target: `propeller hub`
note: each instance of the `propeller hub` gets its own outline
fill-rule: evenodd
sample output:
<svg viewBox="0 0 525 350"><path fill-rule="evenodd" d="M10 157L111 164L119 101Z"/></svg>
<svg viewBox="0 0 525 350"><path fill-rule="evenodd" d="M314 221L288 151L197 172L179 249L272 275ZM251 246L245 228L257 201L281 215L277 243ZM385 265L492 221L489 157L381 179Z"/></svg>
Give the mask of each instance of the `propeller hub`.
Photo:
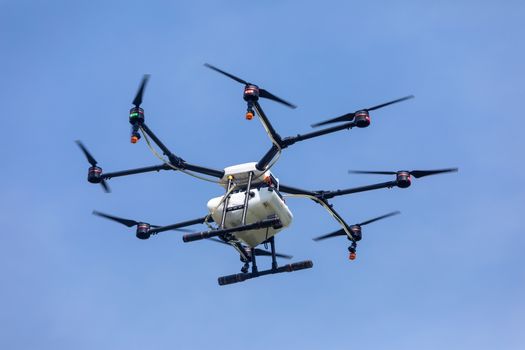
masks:
<svg viewBox="0 0 525 350"><path fill-rule="evenodd" d="M102 168L101 168L97 166L93 166L88 169L88 182L93 183L100 183L102 180L101 176L102 174Z"/></svg>
<svg viewBox="0 0 525 350"><path fill-rule="evenodd" d="M397 186L401 188L406 188L410 186L411 184L411 175L409 171L400 171L396 173L396 178Z"/></svg>
<svg viewBox="0 0 525 350"><path fill-rule="evenodd" d="M130 109L129 120L130 124L135 125L141 125L144 121L144 111L142 108L138 107L134 107Z"/></svg>
<svg viewBox="0 0 525 350"><path fill-rule="evenodd" d="M243 99L248 102L254 102L258 100L259 98L259 90L258 86L250 84L247 84L244 90Z"/></svg>
<svg viewBox="0 0 525 350"><path fill-rule="evenodd" d="M150 224L141 222L137 224L136 237L143 240L150 238L151 234L149 232L150 228Z"/></svg>
<svg viewBox="0 0 525 350"><path fill-rule="evenodd" d="M354 118L356 126L360 128L364 128L369 126L371 121L368 111L364 110L362 110L356 112Z"/></svg>
<svg viewBox="0 0 525 350"><path fill-rule="evenodd" d="M359 225L351 225L350 228L350 230L354 239L357 241L359 241L362 239L361 226Z"/></svg>

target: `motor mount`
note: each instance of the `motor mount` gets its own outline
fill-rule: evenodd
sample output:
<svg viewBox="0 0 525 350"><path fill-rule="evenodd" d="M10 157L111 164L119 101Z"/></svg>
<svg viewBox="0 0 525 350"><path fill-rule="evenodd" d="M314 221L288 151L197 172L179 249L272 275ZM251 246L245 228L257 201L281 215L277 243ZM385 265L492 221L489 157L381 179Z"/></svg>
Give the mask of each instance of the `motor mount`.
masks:
<svg viewBox="0 0 525 350"><path fill-rule="evenodd" d="M130 124L134 125L137 124L141 125L144 121L144 110L140 107L134 107L130 109L129 118L129 120Z"/></svg>
<svg viewBox="0 0 525 350"><path fill-rule="evenodd" d="M102 174L102 168L101 168L97 166L93 166L88 169L88 182L93 183L99 183L103 180L101 176Z"/></svg>
<svg viewBox="0 0 525 350"><path fill-rule="evenodd" d="M349 227L353 237L354 237L355 241L360 241L362 238L361 226L359 225L352 225Z"/></svg>
<svg viewBox="0 0 525 350"><path fill-rule="evenodd" d="M137 224L136 235L136 237L142 240L144 240L149 239L151 235L149 232L151 226L147 223L146 223L141 222Z"/></svg>
<svg viewBox="0 0 525 350"><path fill-rule="evenodd" d="M253 103L259 100L259 90L258 86L251 84L247 84L244 89L243 98L247 103L247 112L245 116L247 120L252 120L254 116Z"/></svg>
<svg viewBox="0 0 525 350"><path fill-rule="evenodd" d="M370 124L371 120L369 114L367 110L360 110L362 111L357 111L354 116L354 120L357 127L361 128L368 127Z"/></svg>
<svg viewBox="0 0 525 350"><path fill-rule="evenodd" d="M248 102L254 102L258 100L259 98L259 90L258 86L251 84L249 84L245 86L243 95L243 99Z"/></svg>
<svg viewBox="0 0 525 350"><path fill-rule="evenodd" d="M141 108L136 106L130 109L129 117L129 121L132 126L131 129L131 143L136 143L141 137L139 132L138 132L140 127L144 122L144 110Z"/></svg>
<svg viewBox="0 0 525 350"><path fill-rule="evenodd" d="M403 188L408 188L411 184L411 175L409 171L400 171L396 173L396 183L398 187Z"/></svg>

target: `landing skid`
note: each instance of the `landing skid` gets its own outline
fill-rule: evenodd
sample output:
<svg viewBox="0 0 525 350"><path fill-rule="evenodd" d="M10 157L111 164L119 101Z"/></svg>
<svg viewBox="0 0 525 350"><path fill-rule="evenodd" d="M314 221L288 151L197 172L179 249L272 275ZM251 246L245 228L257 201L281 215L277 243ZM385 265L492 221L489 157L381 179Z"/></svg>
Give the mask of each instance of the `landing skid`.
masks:
<svg viewBox="0 0 525 350"><path fill-rule="evenodd" d="M304 261L298 262L262 271L256 271L249 273L240 273L226 276L218 277L218 285L226 285L245 281L246 280L266 275L287 272L291 272L314 267L313 266L313 262L310 260L306 260Z"/></svg>
<svg viewBox="0 0 525 350"><path fill-rule="evenodd" d="M248 279L254 278L266 275L287 272L291 272L314 267L312 260L307 260L282 266L277 266L275 247L275 240L273 236L266 242L269 242L271 246L272 261L272 265L271 269L260 271L258 270L254 248L251 249L251 255L250 253L252 271L248 274L248 260L245 261L245 265L241 268L242 273L219 277L218 280L219 285L224 285L242 282Z"/></svg>

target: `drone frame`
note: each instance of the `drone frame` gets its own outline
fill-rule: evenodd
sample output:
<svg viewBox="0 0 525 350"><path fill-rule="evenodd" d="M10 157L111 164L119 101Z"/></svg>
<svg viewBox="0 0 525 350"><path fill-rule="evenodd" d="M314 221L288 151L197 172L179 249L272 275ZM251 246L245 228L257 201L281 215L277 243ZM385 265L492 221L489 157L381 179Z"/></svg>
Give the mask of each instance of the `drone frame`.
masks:
<svg viewBox="0 0 525 350"><path fill-rule="evenodd" d="M246 199L243 207L242 226L231 228L224 228L224 221L228 208L229 190L232 184L232 179L228 178L228 182L225 201L221 221L216 229L195 233L186 234L183 238L184 242L189 242L214 237L218 237L238 250L245 265L242 273L220 277L219 284L221 285L239 282L252 278L270 274L294 271L313 267L313 263L308 260L278 267L276 260L275 241L273 236L264 243L271 243L272 268L268 270L259 271L256 264L254 248L251 248L251 254L242 254L241 245L233 240L231 233L269 227L279 227L280 223L279 218L270 218L246 225L246 213L248 205L248 199L253 173L251 171L246 189ZM250 108L254 109L270 136L272 145L269 149L256 164L256 169L260 171L266 171L276 156L284 149L299 142L327 135L344 130L349 130L355 127L361 128L368 127L371 122L367 114L365 120L357 117L357 113L355 119L335 126L325 128L311 132L283 138L279 135L264 112L258 100L250 101ZM190 171L224 180L225 171L189 163L172 152L146 124L142 116L138 126L160 149L169 160L163 164L105 173L100 169L95 178L88 178L90 182L101 183L107 189L105 181L113 178L163 170L184 171ZM356 242L362 238L353 236L351 227L334 209L328 200L335 197L378 189L396 187L405 188L410 185L410 181L406 182L406 177L399 176L410 172L398 172L396 180L352 188L333 190L321 190L311 191L285 185L279 184L278 191L289 194L303 196L311 199L324 206L341 225L352 245L349 250L355 254ZM148 233L153 235L161 232L209 222L210 216L204 217L160 227L148 228ZM142 95L147 77L146 75L134 101L137 109L142 101ZM83 145L78 140L77 142L94 168L97 163ZM252 271L248 274L246 266L247 261L252 263Z"/></svg>

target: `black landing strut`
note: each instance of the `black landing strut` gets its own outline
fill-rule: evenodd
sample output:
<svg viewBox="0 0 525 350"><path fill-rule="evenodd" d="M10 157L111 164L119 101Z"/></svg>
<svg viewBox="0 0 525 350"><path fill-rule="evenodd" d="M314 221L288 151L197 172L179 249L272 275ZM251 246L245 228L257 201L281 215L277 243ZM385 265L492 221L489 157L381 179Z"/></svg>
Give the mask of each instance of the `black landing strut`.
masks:
<svg viewBox="0 0 525 350"><path fill-rule="evenodd" d="M272 261L272 265L271 269L260 271L258 270L256 262L256 256L254 248L251 248L251 254L252 272L248 274L246 263L241 273L219 277L218 280L219 286L241 282L249 279L271 274L296 271L313 267L313 262L309 260L289 264L279 267L276 260L275 243L274 235L266 242L269 242L271 246Z"/></svg>

